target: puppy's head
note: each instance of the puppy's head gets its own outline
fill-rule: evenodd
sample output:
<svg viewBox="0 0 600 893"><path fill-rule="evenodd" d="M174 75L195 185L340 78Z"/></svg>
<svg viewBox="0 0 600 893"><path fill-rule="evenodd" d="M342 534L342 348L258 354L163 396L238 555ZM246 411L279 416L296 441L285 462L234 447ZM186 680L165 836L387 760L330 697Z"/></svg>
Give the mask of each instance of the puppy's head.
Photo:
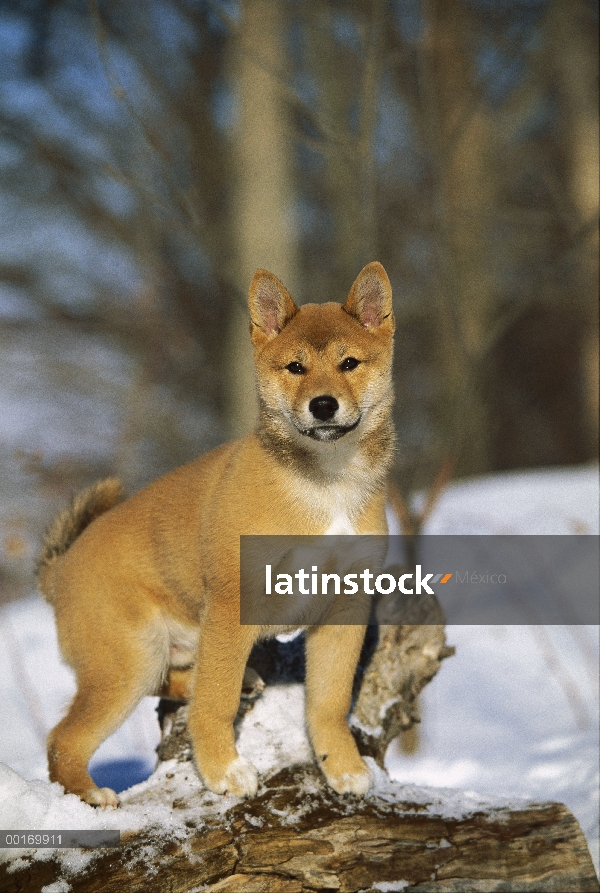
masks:
<svg viewBox="0 0 600 893"><path fill-rule="evenodd" d="M362 433L372 429L383 412L388 414L392 399L391 371L394 322L390 281L381 264L375 262L366 266L356 278L345 303L308 304L298 308L281 282L271 273L260 269L254 276L249 291L251 327L261 411L281 434L319 443L332 443L349 436L360 438Z"/></svg>

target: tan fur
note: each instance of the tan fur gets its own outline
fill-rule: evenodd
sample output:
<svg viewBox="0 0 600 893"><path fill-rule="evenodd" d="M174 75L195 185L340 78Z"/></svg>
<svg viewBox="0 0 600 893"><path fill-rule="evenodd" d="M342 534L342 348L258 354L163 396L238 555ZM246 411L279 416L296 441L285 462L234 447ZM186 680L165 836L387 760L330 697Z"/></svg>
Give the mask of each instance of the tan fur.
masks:
<svg viewBox="0 0 600 893"><path fill-rule="evenodd" d="M277 634L278 628L240 625L239 542L240 534L386 533L385 508L386 478L393 451L391 362L394 325L389 281L381 265L373 263L360 272L343 307L333 303L297 308L281 283L269 272L257 271L250 286L249 303L261 418L255 433L221 447L158 480L121 504L118 481L105 481L77 496L71 508L57 517L46 537L40 565L40 587L54 607L61 650L77 676L77 692L67 714L48 737L50 777L91 804L117 805L115 792L95 787L86 767L95 750L121 723L145 694L190 697L189 727L197 766L209 789L248 797L257 791L256 769L236 752L233 727L248 655L257 639ZM346 724L353 679L364 635L364 626L320 626L307 629L306 719L315 753L328 783L338 792L366 793L371 777ZM331 419L318 419L308 405L323 394L335 398L339 406ZM339 365L349 356L361 361L355 368L342 370ZM301 362L304 374L292 374L289 364Z"/></svg>

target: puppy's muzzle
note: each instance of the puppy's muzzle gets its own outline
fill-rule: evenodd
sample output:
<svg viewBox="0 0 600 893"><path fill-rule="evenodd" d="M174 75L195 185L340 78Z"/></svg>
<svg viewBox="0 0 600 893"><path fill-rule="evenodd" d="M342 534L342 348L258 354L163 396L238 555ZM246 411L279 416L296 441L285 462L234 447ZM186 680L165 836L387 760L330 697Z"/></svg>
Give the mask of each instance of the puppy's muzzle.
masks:
<svg viewBox="0 0 600 893"><path fill-rule="evenodd" d="M337 440L356 428L360 421L360 416L351 425L336 424L334 418L339 409L339 404L336 398L330 395L320 395L310 400L308 408L310 413L318 424L308 428L298 428L299 432L304 436L323 442L329 442Z"/></svg>

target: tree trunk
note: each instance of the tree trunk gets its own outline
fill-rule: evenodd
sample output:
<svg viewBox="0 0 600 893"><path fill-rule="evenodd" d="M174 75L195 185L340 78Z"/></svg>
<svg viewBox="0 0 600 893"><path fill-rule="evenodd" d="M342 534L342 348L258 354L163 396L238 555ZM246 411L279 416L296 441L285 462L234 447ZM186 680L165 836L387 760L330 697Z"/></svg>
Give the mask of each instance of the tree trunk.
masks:
<svg viewBox="0 0 600 893"><path fill-rule="evenodd" d="M585 235L576 256L576 268L578 299L587 318L581 349L581 384L583 392L582 407L586 417L590 456L598 453L599 392L598 304L598 221L599 210L598 187L599 177L598 60L596 12L593 5L579 0L567 5L556 0L551 6L548 24L552 55L551 64L556 72L563 117L562 143L568 165L567 175L570 198L575 210L574 226Z"/></svg>
<svg viewBox="0 0 600 893"><path fill-rule="evenodd" d="M263 0L243 0L242 19L233 42L232 74L237 90L237 120L232 157L234 182L232 214L235 258L234 265L239 300L232 305L229 335L229 360L226 366L230 371L228 416L231 436L241 436L252 428L258 416L251 346L248 332L249 320L245 299L252 276L257 268L266 268L279 277L294 297L297 284L296 235L293 217L293 194L290 138L285 125L285 109L281 101L278 80L284 73L284 20L282 4Z"/></svg>
<svg viewBox="0 0 600 893"><path fill-rule="evenodd" d="M433 223L439 243L438 295L440 332L437 341L446 395L442 409L447 436L457 460L457 474L489 471L489 419L473 375L490 323L493 304L493 272L490 266L488 236L490 208L494 208L497 186L494 164L491 117L478 96L470 41L473 33L472 12L465 0L428 0L425 4L425 33L421 45L420 88L424 126L424 140L433 178Z"/></svg>

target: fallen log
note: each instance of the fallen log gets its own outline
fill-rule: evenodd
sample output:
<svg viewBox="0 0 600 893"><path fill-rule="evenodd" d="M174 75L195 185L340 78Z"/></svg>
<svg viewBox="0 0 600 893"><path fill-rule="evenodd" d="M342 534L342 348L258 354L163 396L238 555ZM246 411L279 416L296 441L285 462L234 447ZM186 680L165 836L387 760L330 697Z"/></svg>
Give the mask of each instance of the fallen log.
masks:
<svg viewBox="0 0 600 893"><path fill-rule="evenodd" d="M164 737L158 749L159 765L150 780L122 794L122 809L111 814L109 828L121 827L121 846L115 849L27 852L0 866L0 891L10 893L123 893L198 893L205 890L220 893L302 893L312 891L418 891L422 893L457 893L503 891L542 893L585 893L600 889L584 835L572 814L560 803L486 803L453 791L434 792L392 782L381 767L388 741L417 721L415 698L453 650L445 645L444 627L433 624L382 628L367 641L357 682L351 725L362 753L368 757L375 779L374 790L365 798L341 797L329 790L312 762L307 744L300 764L295 750L280 743L285 765L264 774L257 797L247 801L214 795L204 788L193 766L186 724L186 705L162 701L158 712ZM254 649L244 683L237 725L258 721L251 707L262 699L267 710L269 690L276 696L277 684L301 682L304 670L302 641L285 643L271 642ZM302 711L298 708L294 723L302 725Z"/></svg>
<svg viewBox="0 0 600 893"><path fill-rule="evenodd" d="M224 811L211 794L199 788L170 804L185 819L175 832L155 827L136 834L123 834L121 848L97 851L91 861L79 868L55 854L43 863L25 855L10 867L0 864L0 889L5 893L35 893L45 887L49 893L178 893L206 890L215 893L306 893L310 891L399 891L425 893L456 893L502 891L541 893L591 893L600 889L583 833L568 808L555 802L514 807L472 806L426 797L389 780L374 764L377 780L375 791L363 800L339 796L324 788L316 769L308 765L285 768L266 780L255 800L234 802ZM146 795L149 801L159 795L168 803L169 786L164 777ZM169 777L185 771L186 764L172 761Z"/></svg>

